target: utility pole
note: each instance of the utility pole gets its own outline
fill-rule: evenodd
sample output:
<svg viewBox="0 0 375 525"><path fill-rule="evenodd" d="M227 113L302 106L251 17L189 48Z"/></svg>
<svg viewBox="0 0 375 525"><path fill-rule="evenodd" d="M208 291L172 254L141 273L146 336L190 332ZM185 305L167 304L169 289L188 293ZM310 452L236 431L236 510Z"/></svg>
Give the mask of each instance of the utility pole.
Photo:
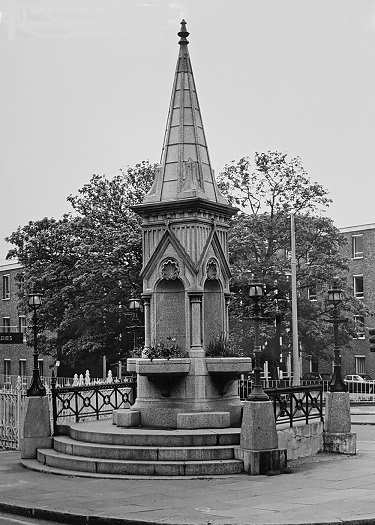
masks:
<svg viewBox="0 0 375 525"><path fill-rule="evenodd" d="M295 229L294 212L291 212L291 266L292 288L292 319L293 363L293 386L298 386L300 383L300 362L299 353L298 330L298 322L297 299L297 287L296 268L297 264L296 257L295 234Z"/></svg>

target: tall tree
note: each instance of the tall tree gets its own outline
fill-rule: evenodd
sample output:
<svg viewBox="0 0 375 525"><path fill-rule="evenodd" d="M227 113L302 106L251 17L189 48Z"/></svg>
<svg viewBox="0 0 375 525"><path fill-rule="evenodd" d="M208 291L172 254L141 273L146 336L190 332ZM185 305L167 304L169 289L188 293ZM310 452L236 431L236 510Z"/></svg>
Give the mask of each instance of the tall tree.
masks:
<svg viewBox="0 0 375 525"><path fill-rule="evenodd" d="M23 288L28 291L34 287L44 290L44 305L40 317L44 329L43 350L58 357L62 363L61 373L82 372L87 368L95 375L101 373L101 355L106 354L111 362L127 355L132 343L132 335L129 331L129 325L134 325L134 320L126 308L128 300L134 294L139 295L142 288L139 274L142 263L142 248L139 217L132 211L131 206L140 202L154 179L154 166L147 162L143 162L109 179L102 175L95 175L75 196L71 195L67 198L74 210L60 219L46 218L30 223L11 234L7 240L16 246L8 253L8 258L16 257L23 266ZM22 303L25 299L21 291L20 298Z"/></svg>
<svg viewBox="0 0 375 525"><path fill-rule="evenodd" d="M334 276L340 275L344 281L347 265L341 249L345 241L333 223L323 212L330 204L327 190L317 183L310 181L299 157L288 160L286 153L270 152L256 153L253 163L248 156L226 165L218 178L219 187L231 203L239 207L240 211L233 219L230 234L230 263L233 275L232 281L234 296L231 307L232 324L234 331L242 340L242 344L251 354L253 346L252 324L247 319L251 314L247 293L249 281L255 277L266 284L267 292L266 311L271 323L263 323L263 340L266 344L265 355L274 365L278 364L279 353L273 323L282 321L280 328L286 345L290 347L291 307L291 263L290 259L291 245L290 215L294 212L296 224L296 246L298 293L299 337L303 352L313 356L314 360L331 358L332 327L324 321L330 308L326 300L326 292ZM354 313L365 314L363 304L353 300L348 293L344 308ZM341 330L343 344L348 343L353 332L354 324L350 323ZM313 291L317 300L308 300Z"/></svg>

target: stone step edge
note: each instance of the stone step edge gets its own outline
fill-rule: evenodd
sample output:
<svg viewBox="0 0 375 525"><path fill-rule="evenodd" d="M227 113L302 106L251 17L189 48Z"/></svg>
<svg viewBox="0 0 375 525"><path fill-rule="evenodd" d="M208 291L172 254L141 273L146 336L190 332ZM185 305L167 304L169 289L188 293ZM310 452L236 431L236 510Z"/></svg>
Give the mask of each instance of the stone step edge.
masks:
<svg viewBox="0 0 375 525"><path fill-rule="evenodd" d="M223 428L217 427L191 429L183 428L169 428L171 429L148 427L142 427L138 426L134 427L117 427L111 423L106 425L107 429L98 430L96 427L108 420L98 420L100 421L80 422L72 422L68 424L58 426L62 431L59 435L64 435L72 431L91 433L101 433L111 435L121 435L138 436L142 435L165 436L175 435L180 436L207 436L219 434L222 435L236 435L241 432L241 427L227 427Z"/></svg>
<svg viewBox="0 0 375 525"><path fill-rule="evenodd" d="M141 446L150 446L146 441L151 442L153 440L161 442L153 446L162 446L163 440L171 442L176 441L200 441L196 446L238 445L240 436L240 428L214 429L182 430L173 429L169 431L154 429L118 429L118 427L112 426L113 430L109 431L108 429L99 431L94 428L80 428L77 423L69 427L69 432L59 435L68 435L77 441L91 443L125 445L128 440L137 440L142 442ZM194 446L182 442L165 446ZM228 441L225 443L219 443L223 440ZM212 443L204 443L210 441Z"/></svg>
<svg viewBox="0 0 375 525"><path fill-rule="evenodd" d="M187 446L183 445L179 446L162 446L132 445L121 445L102 443L96 442L80 441L68 436L55 436L54 441L74 446L74 445L85 446L88 448L107 448L113 450L123 449L126 450L148 450L155 451L160 450L164 451L181 450L187 450L191 451L200 450L222 450L233 449L239 444L215 445L209 445Z"/></svg>
<svg viewBox="0 0 375 525"><path fill-rule="evenodd" d="M172 447L124 445L115 445L85 442L77 441L67 436L54 437L54 443L53 448L58 452L67 454L73 457L78 456L83 456L88 458L118 460L159 461L196 461L228 459L234 459L234 447L239 445L229 445L178 447Z"/></svg>
<svg viewBox="0 0 375 525"><path fill-rule="evenodd" d="M100 479L119 480L151 480L155 481L164 480L182 480L187 481L197 479L227 479L229 478L238 479L238 476L246 476L248 479L248 475L243 473L235 474L202 475L186 476L160 476L154 475L150 476L142 475L107 474L86 472L87 471L79 471L64 469L60 469L43 464L36 459L21 459L21 465L29 470L43 473L69 477L76 477Z"/></svg>
<svg viewBox="0 0 375 525"><path fill-rule="evenodd" d="M138 465L142 464L149 465L155 464L168 466L185 464L190 465L199 465L222 464L242 463L242 461L237 459L219 460L213 460L191 461L187 460L175 461L131 460L121 460L101 458L95 458L65 454L50 448L48 449L38 449L38 453L45 456L52 456L69 461L76 461L84 463L90 461L96 463L106 463L127 464Z"/></svg>

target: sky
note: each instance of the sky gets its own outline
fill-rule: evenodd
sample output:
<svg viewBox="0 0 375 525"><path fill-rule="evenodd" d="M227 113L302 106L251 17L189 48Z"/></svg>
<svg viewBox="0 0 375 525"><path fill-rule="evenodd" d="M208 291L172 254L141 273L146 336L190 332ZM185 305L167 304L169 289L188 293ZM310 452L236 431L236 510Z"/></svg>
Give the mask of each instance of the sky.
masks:
<svg viewBox="0 0 375 525"><path fill-rule="evenodd" d="M269 150L286 152L289 157L300 156L310 178L326 187L333 201L327 213L338 227L375 223L374 195L375 107L375 1L369 0L0 0L0 262L4 260L11 245L3 240L20 226L45 217L60 217L72 208L65 198L76 193L96 173L111 177L143 160L159 162L178 52L180 21L185 17L189 33L189 50L213 169L219 174L226 163Z"/></svg>

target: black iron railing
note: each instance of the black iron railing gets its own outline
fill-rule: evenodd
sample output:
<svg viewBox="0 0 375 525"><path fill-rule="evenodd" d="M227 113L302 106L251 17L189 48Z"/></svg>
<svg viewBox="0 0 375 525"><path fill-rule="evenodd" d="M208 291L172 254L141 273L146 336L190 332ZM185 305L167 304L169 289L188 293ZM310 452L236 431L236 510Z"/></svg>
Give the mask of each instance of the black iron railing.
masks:
<svg viewBox="0 0 375 525"><path fill-rule="evenodd" d="M124 408L128 408L135 402L136 396L136 381L117 382L97 384L85 386L65 387L57 387L54 379L51 386L52 400L53 422L54 433L56 433L57 424L72 421L76 422L95 419L97 420L106 418L111 416L113 410Z"/></svg>
<svg viewBox="0 0 375 525"><path fill-rule="evenodd" d="M323 421L324 417L323 412L323 384L316 384L314 385L300 386L284 388L267 389L265 390L273 403L276 425L287 424L291 427L300 422L308 424L312 420L318 420Z"/></svg>

